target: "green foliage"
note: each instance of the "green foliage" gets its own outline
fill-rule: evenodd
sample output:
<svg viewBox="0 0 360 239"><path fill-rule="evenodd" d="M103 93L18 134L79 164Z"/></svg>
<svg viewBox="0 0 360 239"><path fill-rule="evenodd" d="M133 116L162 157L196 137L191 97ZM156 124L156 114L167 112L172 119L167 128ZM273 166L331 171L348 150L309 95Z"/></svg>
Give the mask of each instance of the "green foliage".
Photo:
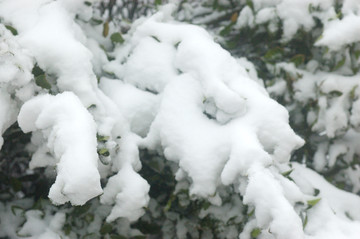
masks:
<svg viewBox="0 0 360 239"><path fill-rule="evenodd" d="M18 31L13 27L9 25L5 25L6 28L10 31L11 31L11 32L14 36L18 35Z"/></svg>
<svg viewBox="0 0 360 239"><path fill-rule="evenodd" d="M98 154L102 156L105 156L106 157L110 155L110 153L108 149L106 148L102 148L98 149Z"/></svg>
<svg viewBox="0 0 360 239"><path fill-rule="evenodd" d="M35 83L39 86L45 89L46 89L50 90L51 88L51 84L47 81L46 76L47 75L38 75L40 76L36 76L35 79Z"/></svg>
<svg viewBox="0 0 360 239"><path fill-rule="evenodd" d="M255 238L254 239L258 237L261 233L261 229L259 228L254 228L251 232L251 238Z"/></svg>
<svg viewBox="0 0 360 239"><path fill-rule="evenodd" d="M294 63L297 67L301 65L305 62L305 55L301 54L298 54L296 55L289 60Z"/></svg>
<svg viewBox="0 0 360 239"><path fill-rule="evenodd" d="M104 143L108 141L110 137L111 136L104 136L97 134L97 138L98 142Z"/></svg>
<svg viewBox="0 0 360 239"><path fill-rule="evenodd" d="M283 58L284 50L283 48L279 47L274 47L276 48L269 49L264 56L265 61L274 62L277 60L281 59Z"/></svg>
<svg viewBox="0 0 360 239"><path fill-rule="evenodd" d="M110 38L113 43L117 43L121 44L124 43L124 40L122 36L119 32L115 32L117 33L113 33L110 37Z"/></svg>
<svg viewBox="0 0 360 239"><path fill-rule="evenodd" d="M343 57L340 61L336 63L336 64L332 70L333 71L335 71L342 67L345 63L346 59L346 57Z"/></svg>
<svg viewBox="0 0 360 239"><path fill-rule="evenodd" d="M39 86L45 89L51 90L51 85L47 80L45 72L37 65L36 64L32 70L32 74L34 75L35 79L35 83Z"/></svg>
<svg viewBox="0 0 360 239"><path fill-rule="evenodd" d="M322 198L316 198L318 199L309 200L308 199L307 204L311 207L315 206L321 199Z"/></svg>
<svg viewBox="0 0 360 239"><path fill-rule="evenodd" d="M290 170L282 173L282 174L284 177L288 177L293 171L293 169Z"/></svg>
<svg viewBox="0 0 360 239"><path fill-rule="evenodd" d="M109 234L113 229L112 225L108 223L104 223L101 228L100 230L100 234L102 235Z"/></svg>

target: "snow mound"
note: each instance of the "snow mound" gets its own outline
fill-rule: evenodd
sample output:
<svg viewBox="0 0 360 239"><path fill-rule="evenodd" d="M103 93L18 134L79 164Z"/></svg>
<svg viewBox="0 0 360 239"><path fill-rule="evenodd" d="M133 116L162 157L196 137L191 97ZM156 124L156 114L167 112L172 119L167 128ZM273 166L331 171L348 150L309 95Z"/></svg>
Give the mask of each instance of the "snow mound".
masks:
<svg viewBox="0 0 360 239"><path fill-rule="evenodd" d="M56 96L46 95L38 96L26 102L21 109L18 118L19 127L25 132L41 131L43 139L41 145L35 154L50 155L55 158L57 175L56 180L50 189L49 197L55 204L62 204L68 201L75 205L82 205L90 199L97 196L102 193L100 182L100 176L97 168L98 154L97 156L96 126L92 116L83 106L77 96L70 92L65 92ZM47 156L43 157L38 156L31 161L32 167L42 167L48 165ZM45 146L46 150L43 150Z"/></svg>

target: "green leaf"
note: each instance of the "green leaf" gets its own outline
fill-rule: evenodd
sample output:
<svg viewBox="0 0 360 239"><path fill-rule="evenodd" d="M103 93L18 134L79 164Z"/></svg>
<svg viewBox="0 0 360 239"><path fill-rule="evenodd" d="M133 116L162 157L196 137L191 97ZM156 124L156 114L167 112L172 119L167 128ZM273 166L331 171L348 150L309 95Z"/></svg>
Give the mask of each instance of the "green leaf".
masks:
<svg viewBox="0 0 360 239"><path fill-rule="evenodd" d="M79 216L85 213L90 209L91 205L90 204L86 204L82 206L75 206L74 209L73 214L78 217Z"/></svg>
<svg viewBox="0 0 360 239"><path fill-rule="evenodd" d="M104 143L108 141L110 137L111 136L104 136L97 134L97 140L100 142Z"/></svg>
<svg viewBox="0 0 360 239"><path fill-rule="evenodd" d="M350 68L352 69L354 75L357 74L360 68L360 67L354 67Z"/></svg>
<svg viewBox="0 0 360 239"><path fill-rule="evenodd" d="M90 24L94 26L99 25L103 23L103 20L94 18L91 18L90 23Z"/></svg>
<svg viewBox="0 0 360 239"><path fill-rule="evenodd" d="M173 194L170 196L170 198L167 203L163 210L165 211L163 212L166 212L170 210L172 203L176 198Z"/></svg>
<svg viewBox="0 0 360 239"><path fill-rule="evenodd" d="M83 3L87 6L91 6L93 4L91 2L87 1L86 1Z"/></svg>
<svg viewBox="0 0 360 239"><path fill-rule="evenodd" d="M14 35L18 35L18 34L17 30L13 27L9 25L5 25L6 28Z"/></svg>
<svg viewBox="0 0 360 239"><path fill-rule="evenodd" d="M327 94L331 97L338 97L342 95L343 93L339 91L335 90L330 92Z"/></svg>
<svg viewBox="0 0 360 239"><path fill-rule="evenodd" d="M296 67L297 66L298 66L304 63L305 59L305 56L302 54L298 54L294 56L293 56L290 61L294 63Z"/></svg>
<svg viewBox="0 0 360 239"><path fill-rule="evenodd" d="M316 6L316 8L311 2L308 7L309 14L310 13L317 11L320 11L321 10L320 6Z"/></svg>
<svg viewBox="0 0 360 239"><path fill-rule="evenodd" d="M113 43L117 43L121 44L124 43L124 40L122 36L119 32L115 32L117 33L113 33L110 37L110 38Z"/></svg>
<svg viewBox="0 0 360 239"><path fill-rule="evenodd" d="M211 203L207 201L203 203L205 204L202 205L202 209L207 210L211 205Z"/></svg>
<svg viewBox="0 0 360 239"><path fill-rule="evenodd" d="M106 157L110 155L110 154L107 148L101 148L98 150L98 154Z"/></svg>
<svg viewBox="0 0 360 239"><path fill-rule="evenodd" d="M316 198L318 199L309 200L308 199L307 204L311 207L315 206L321 199L322 198Z"/></svg>
<svg viewBox="0 0 360 239"><path fill-rule="evenodd" d="M47 90L51 89L51 85L50 84L47 80L45 75L38 75L40 76L36 76L35 79L35 83L39 86L45 89L49 89Z"/></svg>
<svg viewBox="0 0 360 239"><path fill-rule="evenodd" d="M259 228L254 228L251 232L251 238L257 238L257 235L258 237L261 233L261 229Z"/></svg>
<svg viewBox="0 0 360 239"><path fill-rule="evenodd" d="M320 41L323 37L323 35L321 35L314 41L316 42ZM328 49L326 52L327 54Z"/></svg>
<svg viewBox="0 0 360 239"><path fill-rule="evenodd" d="M159 162L155 160L151 160L148 165L155 171L159 173L161 173L163 169L163 165Z"/></svg>
<svg viewBox="0 0 360 239"><path fill-rule="evenodd" d="M42 210L45 203L45 199L41 198L39 198L34 204L32 207L32 209L41 210Z"/></svg>
<svg viewBox="0 0 360 239"><path fill-rule="evenodd" d="M293 171L293 169L290 170L282 173L282 174L284 177L288 177Z"/></svg>
<svg viewBox="0 0 360 239"><path fill-rule="evenodd" d="M232 21L231 23L222 29L219 34L222 36L226 36L229 35L229 34L231 31L234 24Z"/></svg>
<svg viewBox="0 0 360 239"><path fill-rule="evenodd" d="M355 92L358 86L359 85L355 85L351 90L349 94L351 100L355 100L356 97Z"/></svg>
<svg viewBox="0 0 360 239"><path fill-rule="evenodd" d="M342 60L339 61L332 70L333 71L335 71L342 67L345 63L346 59L346 57L343 57Z"/></svg>
<svg viewBox="0 0 360 239"><path fill-rule="evenodd" d="M308 6L308 12L311 13L313 12L313 6L311 2Z"/></svg>
<svg viewBox="0 0 360 239"><path fill-rule="evenodd" d="M273 48L267 51L265 55L264 56L265 60L269 61L273 61L277 59L280 59L282 56L284 52L284 50L283 49L279 47L274 47L276 48Z"/></svg>
<svg viewBox="0 0 360 239"><path fill-rule="evenodd" d="M246 0L246 5L249 6L253 11L254 9L254 5L252 0Z"/></svg>
<svg viewBox="0 0 360 239"><path fill-rule="evenodd" d="M14 216L17 216L25 213L23 212L25 211L24 208L21 207L16 205L12 205L14 206L11 206L11 211Z"/></svg>
<svg viewBox="0 0 360 239"><path fill-rule="evenodd" d="M90 223L95 220L93 219L95 218L93 213L89 213L85 215L84 218L87 223Z"/></svg>
<svg viewBox="0 0 360 239"><path fill-rule="evenodd" d="M112 225L108 223L104 223L101 228L100 230L100 234L103 235L110 233L112 230Z"/></svg>
<svg viewBox="0 0 360 239"><path fill-rule="evenodd" d="M306 226L308 221L308 216L306 215L303 221L303 228L304 230Z"/></svg>
<svg viewBox="0 0 360 239"><path fill-rule="evenodd" d="M37 64L33 67L32 72L32 74L36 77L42 75L46 74L45 73Z"/></svg>
<svg viewBox="0 0 360 239"><path fill-rule="evenodd" d="M314 196L318 196L320 192L320 190L316 188L314 190Z"/></svg>
<svg viewBox="0 0 360 239"><path fill-rule="evenodd" d="M247 213L249 214L246 216L251 217L254 215L255 211L255 209L253 209L249 212L251 213Z"/></svg>
<svg viewBox="0 0 360 239"><path fill-rule="evenodd" d="M161 5L162 4L162 0L155 0L155 5Z"/></svg>
<svg viewBox="0 0 360 239"><path fill-rule="evenodd" d="M353 53L355 54L355 58L358 59L359 59L360 55L360 50L357 50Z"/></svg>
<svg viewBox="0 0 360 239"><path fill-rule="evenodd" d="M11 178L10 183L14 191L17 192L21 190L22 189L22 185L21 181L16 178Z"/></svg>
<svg viewBox="0 0 360 239"><path fill-rule="evenodd" d="M96 104L92 104L86 109L95 109L96 108Z"/></svg>
<svg viewBox="0 0 360 239"><path fill-rule="evenodd" d="M155 36L151 36L153 39L160 43L161 42L159 38Z"/></svg>
<svg viewBox="0 0 360 239"><path fill-rule="evenodd" d="M352 221L355 219L349 214L350 213L346 211L345 213L346 217L350 219Z"/></svg>
<svg viewBox="0 0 360 239"><path fill-rule="evenodd" d="M65 234L65 235L69 235L72 229L72 226L70 224L66 224L63 226L63 230Z"/></svg>
<svg viewBox="0 0 360 239"><path fill-rule="evenodd" d="M177 49L181 42L180 40L179 42L178 42L173 46Z"/></svg>
<svg viewBox="0 0 360 239"><path fill-rule="evenodd" d="M234 49L238 46L238 42L231 40L230 41L226 41L225 46L227 49Z"/></svg>

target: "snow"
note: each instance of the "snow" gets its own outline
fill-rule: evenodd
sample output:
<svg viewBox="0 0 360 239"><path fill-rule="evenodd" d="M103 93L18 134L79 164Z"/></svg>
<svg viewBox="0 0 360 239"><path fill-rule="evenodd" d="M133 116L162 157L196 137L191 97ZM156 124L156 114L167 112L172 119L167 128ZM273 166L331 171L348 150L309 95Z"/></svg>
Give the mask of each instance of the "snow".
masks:
<svg viewBox="0 0 360 239"><path fill-rule="evenodd" d="M255 26L254 25L254 16L250 7L246 6L241 10L241 11L238 18L236 23L236 27L240 28L248 26L251 27Z"/></svg>
<svg viewBox="0 0 360 239"><path fill-rule="evenodd" d="M33 98L36 93L33 87L27 86L16 90L19 100L27 101L21 110L18 120L20 125L25 132L33 131L32 143L36 149L30 163L30 168L41 167L56 167L57 175L55 184L51 188L49 196L54 203L61 204L69 201L76 205L82 205L88 200L104 192L100 185L100 169L102 177L108 177L113 171L117 172L122 168L133 167L137 170L142 168L136 152L130 161L126 153L138 151L135 141L128 140L131 136L129 124L123 116L116 108L116 104L105 95L97 86L97 81L94 71L98 74L102 73L101 65L107 62L106 56L94 40L88 39L78 24L74 20L76 14L84 20L91 18L91 8L85 7L82 1L54 1L40 0L34 1L30 4L26 1L0 1L0 15L18 31L17 41L21 48L35 58L37 63L56 83L56 87L51 90L59 91L58 96L50 96L46 90L34 88L41 92L41 96ZM100 165L98 170L98 162L96 134L108 137L107 142L99 146L109 149L113 160L113 168ZM131 210L137 211L146 206L147 200L148 184L139 178L139 186L132 184L143 197L142 203L137 203L139 208L126 208L125 216L134 217ZM130 125L136 133L146 134L146 129L138 118L138 123ZM3 103L4 111L11 106ZM117 186L118 194L124 189ZM129 145L118 150L119 145ZM114 141L119 136L124 137L120 140ZM4 131L8 123L4 122ZM28 81L32 78L30 72ZM88 106L94 106L88 111ZM131 168L131 174L136 172ZM121 172L127 174L126 169ZM137 218L142 213L137 213ZM107 192L110 186L105 188Z"/></svg>
<svg viewBox="0 0 360 239"><path fill-rule="evenodd" d="M83 5L82 1L77 1L73 2L67 1L56 1L40 0L32 1L30 5L28 1L20 0L15 1L4 1L0 2L0 14L19 31L18 41L22 47L34 57L40 67L47 72L57 76L57 85L61 91L72 91L80 98L83 104L87 107L93 104L101 106L97 90L95 75L92 70L92 54L86 46L86 38L79 26L73 20L72 14L68 13L66 8L70 8L75 11L79 5Z"/></svg>
<svg viewBox="0 0 360 239"><path fill-rule="evenodd" d="M294 97L297 101L302 102L318 99L319 112L317 114L317 119L311 128L315 131L320 132L325 132L328 137L332 138L346 130L349 124L357 125L358 113L357 101L350 103L350 98L358 95L357 87L358 83L358 75L352 76L345 76L341 74L318 71L314 73L304 70L294 68L296 67L291 63L278 63L275 68L278 73L282 69L294 76L300 76L294 83ZM321 95L317 97L318 92L321 92ZM272 88L281 86L275 85ZM351 110L351 114L347 113ZM314 123L309 121L309 124Z"/></svg>
<svg viewBox="0 0 360 239"><path fill-rule="evenodd" d="M135 221L145 213L143 207L147 205L149 201L148 193L150 188L147 182L140 176L136 173L130 165L125 165L116 175L110 178L108 183L104 190L104 193L101 198L101 202L105 204L111 204L116 203L107 219L108 222L111 222L120 217L126 217L131 221Z"/></svg>
<svg viewBox="0 0 360 239"><path fill-rule="evenodd" d="M66 218L64 213L57 213L52 217L47 216L45 220L42 218L43 212L36 210L30 210L25 213L26 221L25 223L19 231L18 234L24 237L33 238L40 238L44 239L47 238L52 239L52 238L56 239L59 238L59 233L61 236L61 230ZM27 237L31 235L34 237Z"/></svg>
<svg viewBox="0 0 360 239"><path fill-rule="evenodd" d="M159 97L149 92L141 90L137 88L131 84L127 84L121 81L102 78L100 83L100 87L105 94L114 102L119 110L124 116L129 123L131 131L143 137L145 137L147 134L151 124L157 112L158 107L159 103Z"/></svg>
<svg viewBox="0 0 360 239"><path fill-rule="evenodd" d="M274 8L263 8L257 13L255 22L257 23L255 24L262 24L267 22L271 20L276 17L276 9Z"/></svg>
<svg viewBox="0 0 360 239"><path fill-rule="evenodd" d="M1 103L0 108L0 132L1 134L16 121L16 117L19 109L18 105L24 97L26 85L30 82L31 78L32 60L25 51L21 49L14 36L6 29L4 25L0 24L0 99ZM0 148L2 147L4 138L0 137ZM12 99L11 97L12 93L16 95L18 99ZM31 90L31 86L29 84L27 88Z"/></svg>
<svg viewBox="0 0 360 239"><path fill-rule="evenodd" d="M194 26L165 23L160 22L161 17L168 19L160 13L141 24L133 34L133 48L130 53L129 60L117 67L126 69L124 76L118 74L126 83L130 83L141 89L148 89L149 78L153 80L155 88L149 89L161 95L161 102L156 116L144 141L143 146L153 149L161 145L167 159L179 162L180 167L194 180L190 190L191 194L207 197L214 194L220 179L226 184L232 183L238 175L245 175L254 154L259 154L257 160L265 164L270 164L271 160L258 141L257 128L262 128L259 132L270 130L269 135L274 132L267 128L277 129L284 128L277 134L288 135L294 134L289 127L283 127L287 122L287 114L281 106L270 100L262 87L252 80L243 67L225 51L212 41L210 36L201 29ZM263 137L265 146L274 150L274 160L287 161L288 155L292 149L298 147L303 142L296 136L286 143L272 142L276 137ZM269 122L265 127L259 120L259 107L263 108L266 104L273 114L277 115L277 120ZM160 76L153 76L161 64L162 70ZM112 63L106 66L108 70L115 68L116 64ZM144 54L155 49L159 52L156 54ZM214 120L209 119L204 112L210 115ZM147 70L140 71L146 64ZM160 80L161 84L157 83L159 78L167 81ZM121 63L121 58L114 61ZM194 64L201 61L203 64ZM243 132L235 135L234 132ZM264 116L268 111L263 111ZM242 146L246 142L246 148ZM138 40L140 35L142 39Z"/></svg>
<svg viewBox="0 0 360 239"><path fill-rule="evenodd" d="M314 45L321 46L326 46L333 50L339 50L342 46L356 42L360 40L360 36L356 33L359 31L360 16L355 15L351 13L348 15L344 16L344 18L340 20L339 18L329 22L326 26L325 30L322 35L322 38Z"/></svg>
<svg viewBox="0 0 360 239"><path fill-rule="evenodd" d="M200 216L215 215L225 223L233 217L242 213L243 203L256 210L246 225L239 238L250 238L250 232L255 228L262 228L262 238L355 238L359 233L360 197L334 188L315 172L295 163L289 164L292 151L302 146L305 142L289 127L289 115L285 108L270 98L257 76L255 67L244 58L237 59L221 48L203 28L177 22L170 17L175 5L168 5L151 17L138 19L125 37L126 43L114 45L114 50L107 55L102 51L97 39L111 49L110 40L90 38L97 32L83 32L83 26L74 20L77 13L84 20L92 18L89 8L85 8L82 1L60 1L36 0L30 3L24 0L11 1L0 1L0 15L20 32L15 38L0 23L0 129L2 134L16 119L24 133L32 132L31 146L33 153L29 168L46 167L56 169L56 182L50 187L49 197L55 205L69 202L74 205L83 205L89 200L100 195L100 203L112 206L106 221L113 222L119 218L125 218L124 227L137 220L145 213L144 207L157 208L149 196L150 185L138 172L142 167L138 151L145 149L156 152L177 164L177 190L188 185L191 198L207 199L212 205L207 209L201 211ZM319 112L310 112L307 119L313 130L334 139L330 144L320 144L314 158L314 168L320 171L335 165L338 157L343 154L345 162L350 162L359 151L356 144L360 138L359 133L346 127L360 124L360 100L351 103L350 97L359 96L358 76L342 76L345 68L329 73L318 70L318 62L312 60L303 70L297 69L293 63L279 63L274 66L274 74L284 70L296 78L294 84L294 99L302 103L315 99L320 91ZM343 19L330 19L335 13L330 1L254 0L254 10L247 6L242 9L234 27L252 27L256 24L277 23L280 19L283 24L283 40L290 40L301 27L307 31L315 27L313 17L318 16L325 25L323 36L316 44L335 51L346 45L359 40L351 23L358 21L357 10L350 11L350 6L357 6L354 1L347 1L343 8L345 15ZM59 238L66 219L64 212L47 213L43 219L41 210L28 210L25 215L26 221L18 233L36 238ZM35 62L52 78L54 86L51 91L36 86L31 71ZM176 214L168 212L166 216L178 221L176 235L183 238L188 233L198 236L198 232ZM231 203L223 201L221 189L228 186L236 188ZM269 92L278 94L286 91L286 85L275 78L275 83ZM325 14L309 13L309 3L318 4ZM321 198L317 205L306 209L306 201ZM107 149L109 156L98 156L97 149ZM0 213L8 215L8 206L2 203ZM308 224L305 228L300 213L308 215ZM348 174L355 181L358 168ZM107 179L103 189L100 183L100 178ZM229 238L235 234L235 229L226 233ZM292 169L291 178L282 174ZM315 189L321 190L319 196L313 196ZM107 77L96 78L106 72ZM353 188L360 189L358 181ZM5 224L11 224L12 217Z"/></svg>
<svg viewBox="0 0 360 239"><path fill-rule="evenodd" d="M301 219L298 216L293 209L291 204L284 198L282 188L272 174L267 170L259 166L254 166L251 170L249 176L249 184L244 197L244 203L252 203L255 207L255 213L257 224L258 226L268 228L273 233L275 237L280 239L291 238L303 238L303 232ZM266 187L262 186L266 184Z"/></svg>
<svg viewBox="0 0 360 239"><path fill-rule="evenodd" d="M313 208L309 210L308 219L308 223L305 229L305 232L312 236L309 238L350 238L356 238L360 235L359 222L360 198L356 195L340 190L330 184L324 179L321 176L299 164L293 164L294 168L294 172L292 173L292 177L296 183L302 185L302 187L309 187L319 189L321 201ZM349 219L347 215L350 215L353 220Z"/></svg>
<svg viewBox="0 0 360 239"><path fill-rule="evenodd" d="M25 133L40 130L46 140L43 144L45 144L49 151L45 151L43 147L40 147L37 153L45 155L49 153L58 160L56 166L57 174L56 180L50 189L49 198L56 204L62 204L68 201L75 205L82 205L90 199L102 193L100 182L100 176L97 167L97 162L98 158L96 150L97 146L96 137L96 126L92 117L86 109L82 105L77 96L70 92L65 92L56 96L44 95L38 96L26 102L21 109L18 118L19 125ZM45 161L47 157L42 158L37 155L38 165L32 162L32 167L47 165Z"/></svg>

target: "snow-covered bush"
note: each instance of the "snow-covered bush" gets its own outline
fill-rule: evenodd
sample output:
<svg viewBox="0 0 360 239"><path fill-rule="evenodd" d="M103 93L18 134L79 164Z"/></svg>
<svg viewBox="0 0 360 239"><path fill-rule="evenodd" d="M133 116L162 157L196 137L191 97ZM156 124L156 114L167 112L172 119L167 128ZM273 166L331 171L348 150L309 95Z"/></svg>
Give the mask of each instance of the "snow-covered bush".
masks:
<svg viewBox="0 0 360 239"><path fill-rule="evenodd" d="M160 6L162 1L104 1L100 2L59 0L0 0L0 76L1 102L0 127L3 135L1 161L0 237L20 238L146 238L151 235L162 238L358 238L360 234L360 198L354 194L337 189L311 168L323 174L341 169L331 180L351 180L352 190L358 192L357 129L359 125L357 75L357 36L349 26L357 17L356 2L347 0L342 4L332 1L229 1L191 1ZM308 141L305 149L298 151L291 162L291 153L305 143L290 127L288 111L269 96L264 87L289 109L293 127L298 130L305 126L306 133L298 133ZM190 20L196 24L206 24L214 37L199 26L183 23ZM335 41L339 27L347 37ZM231 48L235 57L221 47L214 38L224 46ZM340 161L352 167L339 168ZM18 168L15 174L4 170ZM264 45L264 36L270 41Z"/></svg>

